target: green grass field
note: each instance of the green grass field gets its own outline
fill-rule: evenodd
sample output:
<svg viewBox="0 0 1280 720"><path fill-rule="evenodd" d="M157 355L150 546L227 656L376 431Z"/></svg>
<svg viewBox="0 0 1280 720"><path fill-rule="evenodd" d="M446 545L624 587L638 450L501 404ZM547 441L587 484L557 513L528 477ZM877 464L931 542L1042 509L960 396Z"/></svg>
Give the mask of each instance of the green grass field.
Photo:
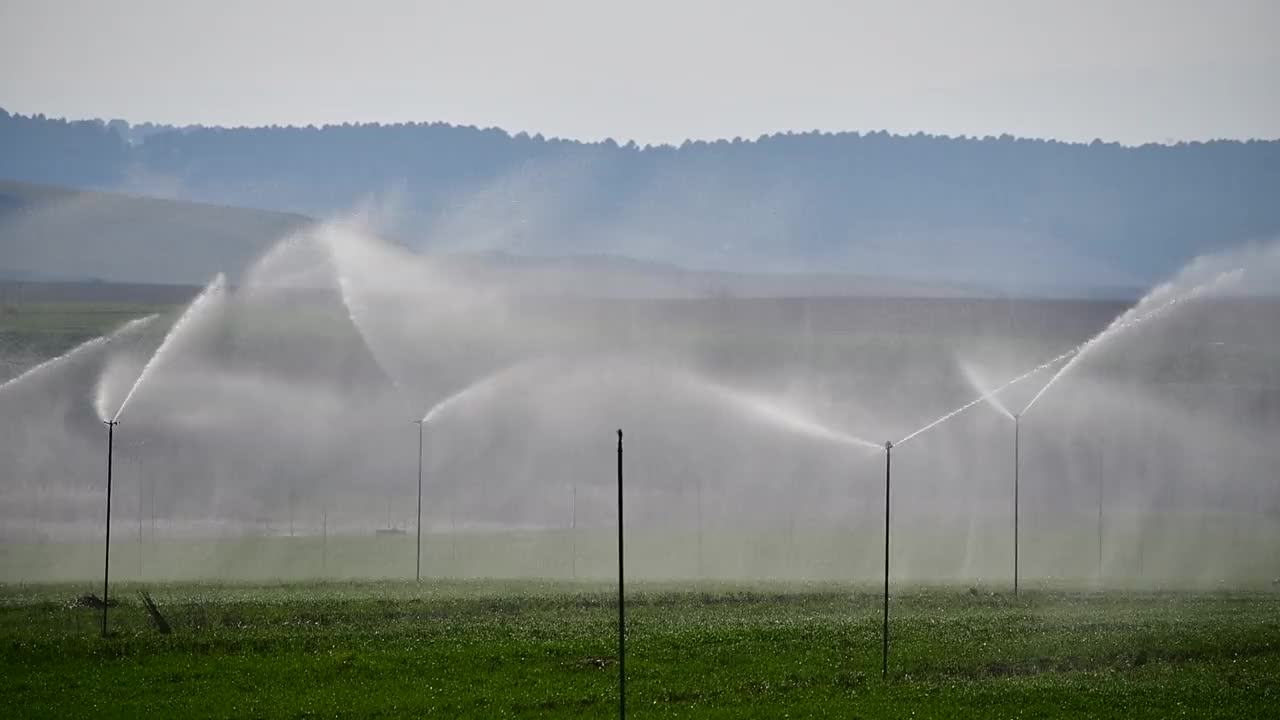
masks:
<svg viewBox="0 0 1280 720"><path fill-rule="evenodd" d="M638 584L628 598L628 714L634 717L1189 717L1253 718L1274 716L1280 696L1280 592L1082 594L1033 588L1019 597L960 589L913 587L892 597L892 647L888 680L880 678L880 598L875 587L833 585ZM110 639L99 638L99 611L75 603L88 584L0 586L0 689L10 717L606 717L616 715L616 601L610 585L536 581L432 581L256 585L155 584L150 590L174 629L167 637L154 631L133 586L120 585Z"/></svg>

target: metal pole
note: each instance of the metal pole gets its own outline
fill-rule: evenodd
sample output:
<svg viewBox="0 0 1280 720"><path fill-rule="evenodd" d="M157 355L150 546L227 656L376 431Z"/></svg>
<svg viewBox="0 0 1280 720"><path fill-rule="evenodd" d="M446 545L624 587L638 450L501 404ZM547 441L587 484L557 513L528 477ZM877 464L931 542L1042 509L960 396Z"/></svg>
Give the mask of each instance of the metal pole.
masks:
<svg viewBox="0 0 1280 720"><path fill-rule="evenodd" d="M1096 572L1100 583L1102 578L1103 530L1103 494L1104 490L1103 479L1103 474L1101 471L1101 463L1098 463L1099 467L1098 478L1097 530L1097 567Z"/></svg>
<svg viewBox="0 0 1280 720"><path fill-rule="evenodd" d="M322 555L322 575L327 574L327 506L322 506L322 543L321 547Z"/></svg>
<svg viewBox="0 0 1280 720"><path fill-rule="evenodd" d="M137 538L138 576L140 581L143 577L143 478L138 464L135 460L135 470L137 474L138 486Z"/></svg>
<svg viewBox="0 0 1280 720"><path fill-rule="evenodd" d="M575 483L572 487L571 520L571 577L576 580L577 539L576 528L577 488Z"/></svg>
<svg viewBox="0 0 1280 720"><path fill-rule="evenodd" d="M1019 590L1019 481L1020 459L1019 455L1020 415L1014 415L1015 429L1014 458L1014 556L1014 593L1017 597Z"/></svg>
<svg viewBox="0 0 1280 720"><path fill-rule="evenodd" d="M423 455L423 420L416 421L418 429L417 487L416 553L415 568L415 580L420 581L421 551L421 535L422 523L421 519L422 509L422 477Z"/></svg>
<svg viewBox="0 0 1280 720"><path fill-rule="evenodd" d="M703 547L704 543L703 530L703 502L702 481L700 476L696 482L697 526L697 570L699 579L705 579L704 560L704 552Z"/></svg>
<svg viewBox="0 0 1280 720"><path fill-rule="evenodd" d="M107 486L106 507L106 521L104 547L104 578L102 604L102 626L101 631L103 638L107 637L108 631L108 606L109 572L110 530L111 510L114 428L117 423L113 421L104 421L108 428Z"/></svg>
<svg viewBox="0 0 1280 720"><path fill-rule="evenodd" d="M617 452L617 490L618 560L619 575L618 586L618 649L619 685L619 719L625 720L626 706L625 639L624 547L623 478L623 432L620 428L617 432L618 439Z"/></svg>
<svg viewBox="0 0 1280 720"><path fill-rule="evenodd" d="M883 622L882 635L883 642L882 653L882 679L887 677L887 662L889 647L889 583L890 561L890 500L891 478L891 451L893 446L891 442L886 441L885 446L885 527L884 562Z"/></svg>

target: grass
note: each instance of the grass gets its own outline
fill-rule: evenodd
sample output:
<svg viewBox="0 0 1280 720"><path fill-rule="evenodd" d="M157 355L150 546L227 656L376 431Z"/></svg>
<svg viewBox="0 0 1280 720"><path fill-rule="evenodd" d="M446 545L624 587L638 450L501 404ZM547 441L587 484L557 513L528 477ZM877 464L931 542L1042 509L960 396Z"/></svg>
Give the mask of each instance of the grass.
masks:
<svg viewBox="0 0 1280 720"><path fill-rule="evenodd" d="M646 584L629 596L628 676L629 714L638 717L1261 717L1273 712L1280 697L1280 592L1087 593L1035 589L1017 597L977 590L918 587L894 595L890 678L880 679L880 599L872 587L829 585ZM11 585L0 588L0 689L11 717L174 717L608 717L616 714L616 610L610 585L543 581L435 581L425 582L300 583L265 585L173 584L149 588L175 630L165 637L153 630L134 586L119 586L110 639L98 638L98 612L73 602L89 585Z"/></svg>
<svg viewBox="0 0 1280 720"><path fill-rule="evenodd" d="M173 311L175 306L132 302L44 302L9 304L0 309L0 332L14 335L21 338L47 336L39 339L52 343L72 344L110 332L129 320L151 313Z"/></svg>

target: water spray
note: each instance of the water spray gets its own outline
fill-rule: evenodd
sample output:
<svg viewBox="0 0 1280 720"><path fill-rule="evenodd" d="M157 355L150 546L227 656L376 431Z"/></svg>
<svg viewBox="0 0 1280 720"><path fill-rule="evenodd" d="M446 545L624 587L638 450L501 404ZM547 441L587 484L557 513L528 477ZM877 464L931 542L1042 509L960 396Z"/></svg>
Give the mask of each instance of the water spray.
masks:
<svg viewBox="0 0 1280 720"><path fill-rule="evenodd" d="M1242 269L1221 273L1210 281L1197 286L1186 293L1173 298L1140 315L1133 314L1141 304L1122 315L1096 336L1046 361L1041 364L968 402L910 433L895 444L901 445L963 413L979 403L986 402L1009 387L1061 362L1068 361L1050 379L1021 411L1018 415L1024 415L1047 391L1061 377L1076 364L1085 352L1103 340L1121 331L1145 322L1178 304L1194 298L1228 281L1238 279L1243 273Z"/></svg>
<svg viewBox="0 0 1280 720"><path fill-rule="evenodd" d="M1174 297L1141 314L1136 314L1143 305L1142 301L1118 317L1101 332L1077 347L1068 355L1061 356L1070 358L1032 398L1022 410L1023 415L1064 375L1081 360L1088 351L1104 340L1124 330L1152 319L1179 304L1197 297L1225 283L1237 280L1243 275L1243 268L1220 273L1210 280L1194 287L1185 293Z"/></svg>
<svg viewBox="0 0 1280 720"><path fill-rule="evenodd" d="M108 428L107 477L106 504L106 519L104 545L104 572L102 606L102 616L101 633L103 638L108 637L109 573L112 483L114 432L114 428L119 422L113 421L103 421Z"/></svg>
<svg viewBox="0 0 1280 720"><path fill-rule="evenodd" d="M106 345L109 341L108 336L99 336L86 341L61 355L41 362L18 375L0 384L0 394L11 387L15 386L30 377L42 374L49 370L84 354L98 347Z"/></svg>
<svg viewBox="0 0 1280 720"><path fill-rule="evenodd" d="M769 397L720 385L691 376L681 378L684 383L696 392L708 394L714 399L727 403L757 420L800 435L865 449L869 451L878 451L881 447L875 443L831 427L816 419L800 408L794 407Z"/></svg>
<svg viewBox="0 0 1280 720"><path fill-rule="evenodd" d="M352 292L349 279L341 270L337 252L336 241L331 240L323 245L327 252L327 257L335 280L338 286L339 296L353 328L368 351L370 357L381 373L398 393L403 395L405 389L395 375L391 373L385 361L374 348L362 322L360 322L352 297Z"/></svg>
<svg viewBox="0 0 1280 720"><path fill-rule="evenodd" d="M156 319L158 315L152 314L129 321L108 335L96 337L86 341L59 356L43 361L12 378L0 384L0 395L32 377L41 375L66 363L74 360L97 348L103 347L108 344L114 339L134 332L146 326Z"/></svg>
<svg viewBox="0 0 1280 720"><path fill-rule="evenodd" d="M1076 348L1051 362L1066 359L1065 363L1039 390L1015 417L1015 596L1017 591L1017 420L1037 403L1057 381L1079 362L1088 351L1106 339L1122 331L1147 321L1169 310L1179 304L1193 299L1219 286L1239 279L1243 274L1243 268L1219 273L1208 281L1194 287L1185 293L1175 296L1144 312L1137 313L1143 305L1142 301L1115 319L1102 331ZM1097 526L1096 531L1097 556L1096 575L1100 583L1102 576L1103 528L1103 505L1104 483L1103 474L1098 472ZM1162 290L1158 289L1147 297L1153 297Z"/></svg>
<svg viewBox="0 0 1280 720"><path fill-rule="evenodd" d="M183 336L183 330L192 322L192 318L201 315L206 307L226 291L226 278L222 273L218 273L199 295L191 302L166 335L157 349L151 356L126 394L111 420L118 421L134 395L153 372L158 362L167 356L177 338Z"/></svg>

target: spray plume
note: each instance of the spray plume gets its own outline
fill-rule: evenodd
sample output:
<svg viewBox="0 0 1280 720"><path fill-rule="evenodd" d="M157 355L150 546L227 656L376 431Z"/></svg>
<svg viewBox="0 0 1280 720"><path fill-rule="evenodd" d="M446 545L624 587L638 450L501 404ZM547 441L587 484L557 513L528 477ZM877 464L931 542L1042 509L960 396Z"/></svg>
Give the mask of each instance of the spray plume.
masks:
<svg viewBox="0 0 1280 720"><path fill-rule="evenodd" d="M152 314L129 321L108 335L96 337L84 342L65 353L56 357L46 360L30 368L12 379L0 384L0 393L32 377L40 375L84 355L95 348L103 347L114 339L133 333L152 322L158 315Z"/></svg>
<svg viewBox="0 0 1280 720"><path fill-rule="evenodd" d="M127 393L111 420L117 422L136 392L154 371L154 367L171 352L171 348L176 339L182 336L183 332L190 323L193 317L198 317L204 313L206 308L225 293L226 281L224 274L219 273L187 307L177 321L165 336L160 345L148 360Z"/></svg>
<svg viewBox="0 0 1280 720"><path fill-rule="evenodd" d="M716 399L729 404L760 420L798 434L875 451L882 450L881 445L835 429L811 417L798 408L789 406L772 399L691 377L686 379L687 383L699 391L710 394Z"/></svg>
<svg viewBox="0 0 1280 720"><path fill-rule="evenodd" d="M1195 287L1186 293L1172 298L1145 312L1137 313L1143 306L1150 306L1151 302L1146 299L1118 318L1099 334L1075 347L1039 365L916 430L894 444L900 445L949 420L980 403L985 402L1009 387L1060 362L1068 361L1040 390L1023 409L1019 415L1025 414L1048 389L1051 385L1067 371L1083 353L1105 339L1119 332L1142 323L1162 313L1177 304L1196 297L1226 281L1238 279L1243 271L1238 269L1221 273L1211 280ZM1148 297L1167 294L1169 286L1163 286Z"/></svg>
<svg viewBox="0 0 1280 720"><path fill-rule="evenodd" d="M350 279L342 269L343 263L338 253L343 250L342 244L358 241L336 227L324 227L317 230L323 234L320 239L337 285L341 301L351 323L373 361L381 373L401 397L409 397L398 377L390 371L387 363L375 348L357 311Z"/></svg>
<svg viewBox="0 0 1280 720"><path fill-rule="evenodd" d="M966 381L984 397L992 408L1010 420L1014 421L1015 417L1000 398L998 394L990 393L990 384L986 379L980 376L978 370L968 363L961 361L959 367Z"/></svg>
<svg viewBox="0 0 1280 720"><path fill-rule="evenodd" d="M541 367L551 367L544 363L536 361L532 361L499 370L483 377L471 383L460 390L446 397L434 405L425 413L420 422L424 424L429 424L436 420L445 413L460 404L497 388L506 382L512 381L530 373L534 370Z"/></svg>
<svg viewBox="0 0 1280 720"><path fill-rule="evenodd" d="M1175 296L1163 302L1152 309L1142 312L1143 304L1150 306L1150 302L1140 303L1119 317L1100 333L1080 346L1067 363L1055 373L1043 387L1037 392L1023 409L1022 414L1026 413L1041 397L1093 347L1112 336L1128 328L1144 322L1168 310L1178 304L1193 299L1222 284L1238 280L1244 272L1241 268L1220 273L1212 279L1193 288L1185 294ZM1166 285L1149 296L1154 297L1169 292L1170 286Z"/></svg>

